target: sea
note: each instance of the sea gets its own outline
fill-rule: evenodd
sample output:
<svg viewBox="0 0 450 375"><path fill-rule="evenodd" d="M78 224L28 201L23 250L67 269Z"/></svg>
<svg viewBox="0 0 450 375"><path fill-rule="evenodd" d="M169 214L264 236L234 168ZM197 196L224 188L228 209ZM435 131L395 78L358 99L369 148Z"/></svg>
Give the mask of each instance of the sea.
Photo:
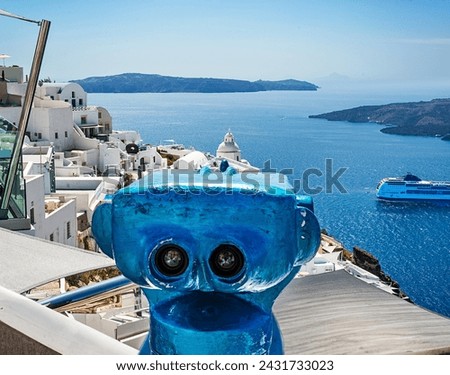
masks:
<svg viewBox="0 0 450 375"><path fill-rule="evenodd" d="M410 172L424 179L450 181L450 143L437 137L405 136L380 133L381 125L370 123L331 122L323 119L309 119L309 115L360 106L427 100L450 97L449 87L369 86L350 87L322 87L316 91L280 91L248 93L201 94L195 93L173 93L89 94L89 102L107 108L113 119L113 128L117 130L137 130L145 143L156 145L172 140L204 152L215 153L226 132L231 130L242 152L242 157L255 166L285 173L299 192L313 196L316 215L322 228L341 242L349 249L358 246L372 253L379 261L384 272L399 283L401 288L415 304L450 318L450 203L390 203L377 200L375 193L378 182L385 177L402 176Z"/></svg>

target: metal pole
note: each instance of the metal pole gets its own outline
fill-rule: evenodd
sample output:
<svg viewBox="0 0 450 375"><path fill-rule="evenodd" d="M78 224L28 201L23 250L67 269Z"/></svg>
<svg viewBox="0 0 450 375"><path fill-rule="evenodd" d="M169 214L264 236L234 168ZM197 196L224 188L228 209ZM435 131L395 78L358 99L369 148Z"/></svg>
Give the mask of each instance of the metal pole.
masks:
<svg viewBox="0 0 450 375"><path fill-rule="evenodd" d="M16 138L12 152L10 165L8 169L8 173L6 178L4 192L1 202L0 210L7 210L8 208L15 176L17 172L19 162L21 157L21 153L27 126L33 103L34 96L38 81L39 74L42 62L51 21L43 20L39 23L40 29L32 65L30 73L30 77L27 86Z"/></svg>
<svg viewBox="0 0 450 375"><path fill-rule="evenodd" d="M0 15L8 17L17 19L22 20L27 22L36 23L39 25L40 25L40 21L29 19L25 17L8 12L2 9L0 9Z"/></svg>

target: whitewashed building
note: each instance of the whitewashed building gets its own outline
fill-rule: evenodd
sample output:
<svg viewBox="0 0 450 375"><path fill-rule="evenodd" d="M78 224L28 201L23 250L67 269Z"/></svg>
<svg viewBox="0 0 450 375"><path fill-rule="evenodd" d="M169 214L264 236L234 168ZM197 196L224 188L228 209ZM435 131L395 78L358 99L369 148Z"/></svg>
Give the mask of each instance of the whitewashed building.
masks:
<svg viewBox="0 0 450 375"><path fill-rule="evenodd" d="M76 201L74 197L67 197L47 191L49 184L48 180L49 174L40 173L46 168L40 162L36 163L24 157L24 177L26 185L27 198L26 200L28 217L33 228L31 232L37 237L64 244L74 246L77 244L77 220Z"/></svg>
<svg viewBox="0 0 450 375"><path fill-rule="evenodd" d="M87 106L87 94L84 90L79 84L75 83L47 83L43 82L45 83L40 83L36 90L36 95L41 98L48 97L52 100L62 101L70 104L72 108L83 107Z"/></svg>
<svg viewBox="0 0 450 375"><path fill-rule="evenodd" d="M229 130L225 135L222 143L218 147L216 154L217 158L224 158L240 162L241 160L241 153L240 149L238 145L235 141L233 134Z"/></svg>

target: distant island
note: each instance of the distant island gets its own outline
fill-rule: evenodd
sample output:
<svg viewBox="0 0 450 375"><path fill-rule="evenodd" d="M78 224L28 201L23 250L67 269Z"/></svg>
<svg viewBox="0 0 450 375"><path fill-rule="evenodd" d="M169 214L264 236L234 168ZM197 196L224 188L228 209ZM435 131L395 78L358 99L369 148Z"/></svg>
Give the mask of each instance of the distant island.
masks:
<svg viewBox="0 0 450 375"><path fill-rule="evenodd" d="M223 93L240 92L279 91L285 90L296 91L315 91L319 87L309 82L291 79L276 81L267 81L259 80L254 82L243 80L211 78L190 78L163 76L155 74L125 73L117 75L96 77L90 77L83 79L69 81L80 84L86 92L91 93L174 93L178 92L189 93Z"/></svg>
<svg viewBox="0 0 450 375"><path fill-rule="evenodd" d="M371 106L365 106L316 115L309 116L309 118L317 118L326 119L332 121L345 121L357 123L366 123L371 122L387 126L380 130L384 133L403 135L438 136L446 140L450 140L450 99L436 99L429 101L413 102Z"/></svg>

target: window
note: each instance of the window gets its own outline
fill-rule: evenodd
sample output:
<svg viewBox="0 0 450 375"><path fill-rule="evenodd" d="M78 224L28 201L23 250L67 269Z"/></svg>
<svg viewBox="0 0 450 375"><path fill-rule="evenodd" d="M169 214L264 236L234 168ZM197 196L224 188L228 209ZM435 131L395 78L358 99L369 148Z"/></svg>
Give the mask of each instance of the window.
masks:
<svg viewBox="0 0 450 375"><path fill-rule="evenodd" d="M55 139L58 139L58 132L55 132Z"/></svg>
<svg viewBox="0 0 450 375"><path fill-rule="evenodd" d="M79 101L79 106L83 106L83 99L80 98Z"/></svg>
<svg viewBox="0 0 450 375"><path fill-rule="evenodd" d="M30 210L30 221L33 226L35 223L35 215L34 208L33 206Z"/></svg>
<svg viewBox="0 0 450 375"><path fill-rule="evenodd" d="M100 112L98 112L98 118L101 119L102 117L102 113Z"/></svg>
<svg viewBox="0 0 450 375"><path fill-rule="evenodd" d="M67 239L71 238L71 230L70 221L66 223L66 227Z"/></svg>
<svg viewBox="0 0 450 375"><path fill-rule="evenodd" d="M87 116L81 116L81 123L82 125L87 124Z"/></svg>
<svg viewBox="0 0 450 375"><path fill-rule="evenodd" d="M69 132L65 131L65 138L68 138L68 133Z"/></svg>
<svg viewBox="0 0 450 375"><path fill-rule="evenodd" d="M75 99L75 93L73 90L71 94L73 99L74 97Z"/></svg>
<svg viewBox="0 0 450 375"><path fill-rule="evenodd" d="M49 239L50 241L54 241L54 233L52 233L51 235L50 233Z"/></svg>
<svg viewBox="0 0 450 375"><path fill-rule="evenodd" d="M38 133L38 139L42 139L42 133Z"/></svg>

